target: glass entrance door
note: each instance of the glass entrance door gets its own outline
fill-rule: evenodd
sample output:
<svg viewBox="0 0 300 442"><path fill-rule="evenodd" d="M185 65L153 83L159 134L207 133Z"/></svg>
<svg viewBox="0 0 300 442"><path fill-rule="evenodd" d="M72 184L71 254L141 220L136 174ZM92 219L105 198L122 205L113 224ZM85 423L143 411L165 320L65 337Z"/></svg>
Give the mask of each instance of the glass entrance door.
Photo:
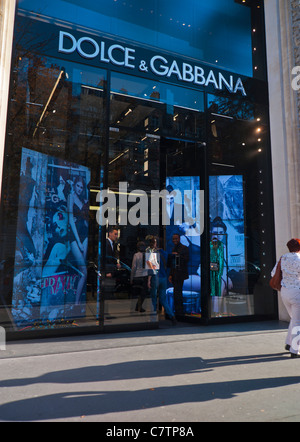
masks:
<svg viewBox="0 0 300 442"><path fill-rule="evenodd" d="M157 313L161 305L163 314L170 318L176 313L174 299L174 286L167 280L171 265L168 255L172 255L172 239L175 229L180 232L180 242L187 247L190 257L188 274L184 283L185 307L184 314L201 316L201 295L200 238L201 234L200 217L201 198L200 191L204 174L200 171L204 167L203 154L203 135L204 129L203 109L204 103L203 94L169 85L156 83L120 74L112 74L111 80L108 167L107 184L115 206L115 212L109 222L110 226L115 224L116 247L113 258L113 273L110 267L104 268L102 289L104 325L129 323L154 322L158 320ZM172 217L166 222L169 209L171 188L177 189L175 205L179 200L179 192L183 198L181 204L185 204L187 217L174 222ZM107 264L110 259L108 252L112 250L108 241L109 229L106 229L106 237L102 239L103 245L103 262ZM151 257L157 261L154 273L148 258L153 251ZM159 291L159 277L164 278L162 287ZM161 258L159 249L164 250L165 257ZM166 272L161 271L164 265Z"/></svg>
<svg viewBox="0 0 300 442"><path fill-rule="evenodd" d="M201 300L201 254L204 226L204 192L200 189L204 189L204 143L177 140L169 138L164 138L161 144L162 154L165 158L164 171L164 182L168 193L166 204L166 210L169 216L168 225L162 226L164 240L169 259L169 270L171 277L168 282L167 293L167 300L174 310L177 316L191 316L200 318L202 313ZM174 255L177 252L180 256Z"/></svg>
<svg viewBox="0 0 300 442"><path fill-rule="evenodd" d="M152 238L157 238L159 233L159 225L151 223L151 190L159 189L160 183L159 161L160 137L156 135L156 129L162 126L162 105L154 99L146 98L149 88L148 82L133 79L129 77L113 74L110 99L110 114L109 147L107 173L107 183L115 212L111 213L112 217L109 221L109 227L106 231L106 237L102 239L103 243L103 254L104 268L102 286L102 293L104 300L104 326L129 323L137 324L157 321L155 301L150 289L148 256ZM115 227L114 238L114 250L111 249L110 234L111 227Z"/></svg>

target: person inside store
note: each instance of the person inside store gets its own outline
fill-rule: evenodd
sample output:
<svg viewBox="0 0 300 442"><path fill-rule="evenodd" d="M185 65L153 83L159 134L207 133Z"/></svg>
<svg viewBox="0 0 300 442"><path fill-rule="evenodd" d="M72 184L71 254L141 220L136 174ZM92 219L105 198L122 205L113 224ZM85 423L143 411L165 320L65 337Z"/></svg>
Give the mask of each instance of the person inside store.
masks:
<svg viewBox="0 0 300 442"><path fill-rule="evenodd" d="M158 253L159 268L158 275L158 295L159 303L164 309L166 318L167 318L171 321L173 325L177 324L176 318L168 302L166 294L167 290L168 278L168 271L167 267L168 253L162 248L160 247L157 249ZM163 243L162 238L159 245ZM156 311L156 304L155 309Z"/></svg>
<svg viewBox="0 0 300 442"><path fill-rule="evenodd" d="M156 313L157 307L157 300L158 282L159 264L158 260L157 239L151 235L145 238L149 241L149 247L146 248L146 262L148 270L148 287L150 292L150 296L152 301L153 312Z"/></svg>
<svg viewBox="0 0 300 442"><path fill-rule="evenodd" d="M288 252L281 257L276 264L271 273L272 277L274 276L278 266L281 266L282 277L281 282L281 294L282 300L291 318L286 339L286 348L290 353L292 358L300 358L300 338L299 334L300 326L300 239L292 238L287 244Z"/></svg>
<svg viewBox="0 0 300 442"><path fill-rule="evenodd" d="M105 275L107 278L111 278L115 276L116 276L116 271L121 268L121 266L119 262L119 253L117 248L118 232L117 228L112 226L109 226L108 231L108 236L106 240L106 270Z"/></svg>
<svg viewBox="0 0 300 442"><path fill-rule="evenodd" d="M145 312L143 305L148 293L148 270L146 267L145 249L146 249L145 243L142 241L137 242L137 252L134 254L132 262L130 280L132 288L132 293L134 297L137 292L138 298L135 310L141 313Z"/></svg>
<svg viewBox="0 0 300 442"><path fill-rule="evenodd" d="M180 243L180 234L173 234L172 241L174 246L172 252L168 257L168 266L170 269L169 282L173 285L174 289L174 301L175 313L176 317L184 316L183 295L183 282L189 278L188 266L189 260L189 248Z"/></svg>
<svg viewBox="0 0 300 442"><path fill-rule="evenodd" d="M106 239L106 248L105 271L105 276L102 282L102 288L104 296L106 300L114 296L116 285L116 280L117 272L121 267L119 260L119 254L117 244L118 236L118 232L117 228L113 226L109 226L108 231L108 236ZM114 317L109 314L108 309L108 305L109 304L105 303L105 312L104 312L106 319L114 319Z"/></svg>
<svg viewBox="0 0 300 442"><path fill-rule="evenodd" d="M167 285L167 259L168 255L162 248L158 248L157 238L150 236L148 238L149 242L149 246L146 250L146 263L149 268L148 281L148 285L152 302L153 311L156 315L157 311L157 294L159 299L159 304L164 308L165 312L167 318L170 319L173 325L176 325L176 319L174 314L168 303L166 295Z"/></svg>

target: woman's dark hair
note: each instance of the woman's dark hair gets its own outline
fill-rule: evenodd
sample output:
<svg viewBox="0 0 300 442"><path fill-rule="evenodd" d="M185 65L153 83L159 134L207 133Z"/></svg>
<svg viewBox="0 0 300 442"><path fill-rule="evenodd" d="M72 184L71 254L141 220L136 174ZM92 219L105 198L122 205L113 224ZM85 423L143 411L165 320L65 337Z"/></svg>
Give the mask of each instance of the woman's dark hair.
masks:
<svg viewBox="0 0 300 442"><path fill-rule="evenodd" d="M218 215L211 223L211 232L213 228L222 228L226 234L227 228L227 227L220 217Z"/></svg>
<svg viewBox="0 0 300 442"><path fill-rule="evenodd" d="M157 240L157 238L156 237L152 235L148 235L146 238L147 242L148 240L149 245L151 248L154 247L155 243Z"/></svg>
<svg viewBox="0 0 300 442"><path fill-rule="evenodd" d="M140 240L137 244L137 250L140 252L144 252L145 250L145 243L141 241Z"/></svg>
<svg viewBox="0 0 300 442"><path fill-rule="evenodd" d="M296 239L294 238L289 241L288 240L287 246L289 250L291 253L295 252L299 252L300 250L300 239Z"/></svg>
<svg viewBox="0 0 300 442"><path fill-rule="evenodd" d="M74 180L74 189L78 182L81 182L83 186L83 191L79 198L82 202L84 202L86 198L86 181L84 177L80 175L77 175Z"/></svg>

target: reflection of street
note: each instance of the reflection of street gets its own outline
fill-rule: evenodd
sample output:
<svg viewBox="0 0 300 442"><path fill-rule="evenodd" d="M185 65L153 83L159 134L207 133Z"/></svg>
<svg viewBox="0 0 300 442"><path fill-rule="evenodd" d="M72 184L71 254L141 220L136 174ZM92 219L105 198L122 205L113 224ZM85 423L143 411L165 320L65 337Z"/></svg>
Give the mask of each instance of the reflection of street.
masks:
<svg viewBox="0 0 300 442"><path fill-rule="evenodd" d="M243 316L254 315L254 295L246 295L242 294L230 293L227 297L218 298L219 306L219 310L212 315L213 318L218 317L226 317Z"/></svg>

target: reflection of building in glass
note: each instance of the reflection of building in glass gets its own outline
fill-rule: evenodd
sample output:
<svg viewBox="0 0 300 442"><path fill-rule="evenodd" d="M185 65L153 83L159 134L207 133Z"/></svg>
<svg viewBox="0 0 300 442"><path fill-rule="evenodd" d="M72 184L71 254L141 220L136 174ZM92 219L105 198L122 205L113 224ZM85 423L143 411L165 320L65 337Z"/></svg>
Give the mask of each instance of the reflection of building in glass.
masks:
<svg viewBox="0 0 300 442"><path fill-rule="evenodd" d="M297 182L296 168L285 166L297 163L298 129L285 119L297 101L287 86L278 94L279 72L285 77L284 85L290 84L289 74L279 69L283 50L291 66L296 65L297 48L292 41L288 50L273 46L273 41L283 44L297 21L297 1L283 2L276 8L271 1L259 2L227 0L191 0L185 4L181 2L137 1L128 2L67 0L24 0L16 4L10 0L0 19L12 18L10 32L2 25L4 37L15 41L14 52L6 43L0 61L6 82L0 89L5 90L0 111L1 127L0 149L3 153L1 202L0 297L10 329L32 330L35 326L41 334L50 328L92 327L98 332L110 327L155 327L164 315L153 307L155 292L142 285L143 312L135 310L138 298L130 283L131 267L137 244L150 236L161 238L160 245L171 254L171 233L179 233L181 243L189 248L189 278L183 282L183 304L185 317L207 322L218 315L276 318L276 298L268 286L269 274L275 259L273 207L273 193L276 207L288 207L284 212L275 211L279 250L289 236L298 231ZM168 200L167 207L156 208L157 226L143 221L130 226L120 222L137 207L136 193L144 193L149 201L152 190L160 191L169 187L191 191L183 201L178 194ZM115 193L116 204L112 211L118 239L116 246L118 253L112 280L103 279L108 225L97 223L99 205L97 194L107 188ZM205 229L196 223L200 189L205 193ZM172 224L165 227L162 217L165 208ZM277 69L267 72L267 63L272 66L278 53ZM166 286L168 300L172 301L173 287ZM219 259L213 246L214 236L218 240ZM279 12L277 27L269 20ZM128 189L119 189L120 182L128 182ZM291 199L282 204L281 195L289 195ZM269 55L265 57L265 34ZM271 159L270 121L272 136L272 155ZM153 215L149 203L148 220ZM176 206L182 220L176 219ZM186 222L188 217L196 222Z"/></svg>

